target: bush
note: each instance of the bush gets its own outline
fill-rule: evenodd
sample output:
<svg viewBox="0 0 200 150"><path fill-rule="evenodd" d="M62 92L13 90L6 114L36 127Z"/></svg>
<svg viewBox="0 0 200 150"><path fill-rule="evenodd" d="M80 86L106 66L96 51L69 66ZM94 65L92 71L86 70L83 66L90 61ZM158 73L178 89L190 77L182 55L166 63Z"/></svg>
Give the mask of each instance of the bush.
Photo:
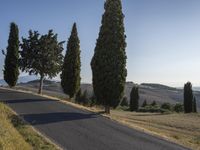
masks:
<svg viewBox="0 0 200 150"><path fill-rule="evenodd" d="M147 101L145 99L142 105L142 107L148 106L147 105Z"/></svg>
<svg viewBox="0 0 200 150"><path fill-rule="evenodd" d="M151 106L156 106L157 105L156 101L153 101L151 104Z"/></svg>
<svg viewBox="0 0 200 150"><path fill-rule="evenodd" d="M129 106L127 97L124 97L121 102L120 105L120 106L124 107L122 106Z"/></svg>
<svg viewBox="0 0 200 150"><path fill-rule="evenodd" d="M175 104L174 108L173 108L175 112L179 113L184 111L184 107L183 104L178 103L176 104Z"/></svg>
<svg viewBox="0 0 200 150"><path fill-rule="evenodd" d="M97 104L96 95L95 97L94 92L91 97L89 99L89 106L91 107Z"/></svg>
<svg viewBox="0 0 200 150"><path fill-rule="evenodd" d="M163 103L161 106L162 109L169 110L171 111L172 109L172 105L169 103Z"/></svg>

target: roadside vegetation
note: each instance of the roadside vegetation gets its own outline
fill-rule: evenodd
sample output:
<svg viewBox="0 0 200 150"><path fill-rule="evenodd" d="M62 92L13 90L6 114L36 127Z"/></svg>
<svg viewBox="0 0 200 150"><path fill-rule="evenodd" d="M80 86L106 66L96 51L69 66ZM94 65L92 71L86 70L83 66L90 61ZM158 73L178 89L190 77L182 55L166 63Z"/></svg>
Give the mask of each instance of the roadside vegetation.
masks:
<svg viewBox="0 0 200 150"><path fill-rule="evenodd" d="M42 136L35 131L31 126L25 123L15 115L12 111L12 110L2 103L0 103L0 138L0 150L47 150L58 150L57 146L56 146L50 142Z"/></svg>

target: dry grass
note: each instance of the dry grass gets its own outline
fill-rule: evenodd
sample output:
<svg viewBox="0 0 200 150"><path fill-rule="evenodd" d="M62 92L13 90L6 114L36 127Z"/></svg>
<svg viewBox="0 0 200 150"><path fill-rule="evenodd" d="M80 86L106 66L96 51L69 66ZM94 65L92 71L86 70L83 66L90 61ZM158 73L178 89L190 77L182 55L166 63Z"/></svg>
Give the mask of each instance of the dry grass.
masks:
<svg viewBox="0 0 200 150"><path fill-rule="evenodd" d="M37 132L29 125L25 123L12 112L12 110L6 106L4 104L0 103L0 150L58 150L59 148L41 135Z"/></svg>
<svg viewBox="0 0 200 150"><path fill-rule="evenodd" d="M195 150L200 150L200 114L164 114L146 113L126 112L125 111L113 110L111 113L111 118L118 121L122 122L127 125L131 127L139 129L153 134L156 135L164 137L164 138L175 142L180 144L191 148Z"/></svg>
<svg viewBox="0 0 200 150"><path fill-rule="evenodd" d="M0 149L7 150L22 150L20 149L28 150L32 148L24 139L19 133L13 126L10 121L9 116L11 115L10 112L6 106L0 103Z"/></svg>

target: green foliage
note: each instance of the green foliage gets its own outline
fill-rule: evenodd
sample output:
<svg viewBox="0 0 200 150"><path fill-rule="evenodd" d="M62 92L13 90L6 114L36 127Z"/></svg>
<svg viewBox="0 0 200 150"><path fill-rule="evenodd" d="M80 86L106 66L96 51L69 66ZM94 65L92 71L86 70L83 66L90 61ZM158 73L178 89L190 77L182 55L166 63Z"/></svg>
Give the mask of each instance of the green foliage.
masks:
<svg viewBox="0 0 200 150"><path fill-rule="evenodd" d="M32 32L30 29L29 33L29 37L27 38L22 38L22 42L21 47L22 51L20 52L21 56L20 61L20 66L21 70L29 73L30 74L40 75L40 82L39 93L41 93L42 85L44 77L47 76L50 78L54 77L60 72L63 58L62 52L63 50L63 43L65 42L58 42L57 39L57 34L54 34L52 30L50 30L47 34L40 36L40 34L36 31Z"/></svg>
<svg viewBox="0 0 200 150"><path fill-rule="evenodd" d="M92 106L96 105L97 104L96 97L93 91L91 98L90 96L90 100L89 105Z"/></svg>
<svg viewBox="0 0 200 150"><path fill-rule="evenodd" d="M126 78L127 74L126 65L126 54L125 49L126 45L125 38L124 20L124 16L122 12L122 7L121 0L106 0L104 8L105 8L105 12L102 18L102 25L100 29L99 37L98 37L93 58L92 57L91 65L93 77L93 86L94 90L98 103L102 104L106 106L105 108L111 107L116 108L120 102L123 95Z"/></svg>
<svg viewBox="0 0 200 150"><path fill-rule="evenodd" d="M171 111L173 107L170 103L163 103L161 106L162 109L165 109Z"/></svg>
<svg viewBox="0 0 200 150"><path fill-rule="evenodd" d="M19 34L18 27L15 23L11 23L10 28L10 32L8 42L7 53L6 55L4 51L3 50L3 54L5 54L5 63L3 72L4 74L4 79L6 82L10 87L14 87L16 84L18 79L19 73L18 63L19 55Z"/></svg>
<svg viewBox="0 0 200 150"><path fill-rule="evenodd" d="M196 113L197 113L196 98L194 95L193 102L193 112Z"/></svg>
<svg viewBox="0 0 200 150"><path fill-rule="evenodd" d="M176 105L175 103L173 110L178 113L183 112L184 111L184 107L183 104L177 103Z"/></svg>
<svg viewBox="0 0 200 150"><path fill-rule="evenodd" d="M156 113L160 113L171 112L168 110L160 108L158 105L153 106L151 105L147 105L144 107L139 108L139 110L137 111L142 112L147 112Z"/></svg>
<svg viewBox="0 0 200 150"><path fill-rule="evenodd" d="M80 47L79 43L80 43L78 36L76 25L74 22L74 24L71 33L71 35L68 41L67 47L67 51L64 59L64 63L62 68L61 79L61 85L65 93L70 96L70 98L74 97L78 91L80 87L80 79L81 81L80 72L81 63L80 58Z"/></svg>
<svg viewBox="0 0 200 150"><path fill-rule="evenodd" d="M139 107L139 90L138 86L134 86L132 89L130 96L130 111L137 111Z"/></svg>
<svg viewBox="0 0 200 150"><path fill-rule="evenodd" d="M142 107L148 106L147 105L147 101L145 99L142 105Z"/></svg>
<svg viewBox="0 0 200 150"><path fill-rule="evenodd" d="M94 95L90 97L89 96L87 90L85 90L82 94L81 90L80 88L76 95L75 102L83 105L90 106L90 107L96 104L95 96Z"/></svg>
<svg viewBox="0 0 200 150"><path fill-rule="evenodd" d="M123 107L124 106L129 106L128 100L126 96L124 97L123 98L121 102L120 105L121 106Z"/></svg>
<svg viewBox="0 0 200 150"><path fill-rule="evenodd" d="M156 106L157 105L156 101L154 101L150 104L153 106Z"/></svg>
<svg viewBox="0 0 200 150"><path fill-rule="evenodd" d="M184 86L184 109L185 113L191 113L193 110L193 97L194 99L192 88L192 84L189 82L187 82Z"/></svg>
<svg viewBox="0 0 200 150"><path fill-rule="evenodd" d="M76 94L75 101L77 103L81 103L81 98L82 94L81 87Z"/></svg>

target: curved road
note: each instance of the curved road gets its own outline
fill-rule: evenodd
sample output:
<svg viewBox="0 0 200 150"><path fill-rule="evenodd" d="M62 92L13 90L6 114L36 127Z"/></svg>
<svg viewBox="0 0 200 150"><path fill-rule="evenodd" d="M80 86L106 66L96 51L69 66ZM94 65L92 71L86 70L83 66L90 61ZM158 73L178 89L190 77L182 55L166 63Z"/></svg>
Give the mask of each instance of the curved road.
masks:
<svg viewBox="0 0 200 150"><path fill-rule="evenodd" d="M49 138L62 148L68 150L184 150L188 149L178 145L138 131L127 127L120 124L116 122L101 116L97 114L86 111L81 110L54 100L47 99L42 97L24 93L19 92L0 89L0 100L6 103L16 112L28 122L32 125L38 130Z"/></svg>

